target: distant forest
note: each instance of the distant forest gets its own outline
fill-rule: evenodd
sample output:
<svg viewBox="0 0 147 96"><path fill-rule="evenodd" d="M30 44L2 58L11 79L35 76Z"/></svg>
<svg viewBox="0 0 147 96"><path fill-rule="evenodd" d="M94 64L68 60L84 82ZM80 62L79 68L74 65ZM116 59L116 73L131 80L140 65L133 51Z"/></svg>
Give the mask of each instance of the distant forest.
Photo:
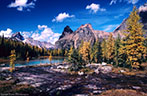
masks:
<svg viewBox="0 0 147 96"><path fill-rule="evenodd" d="M47 56L51 53L54 56L63 56L67 55L67 51L60 49L50 49L40 48L36 46L33 46L29 44L14 40L8 39L10 38L4 38L6 37L2 36L0 38L0 58L9 58L9 57L11 54L11 50L15 50L16 54L16 58L19 59L26 60L28 56L31 60L33 57L36 58L40 56Z"/></svg>

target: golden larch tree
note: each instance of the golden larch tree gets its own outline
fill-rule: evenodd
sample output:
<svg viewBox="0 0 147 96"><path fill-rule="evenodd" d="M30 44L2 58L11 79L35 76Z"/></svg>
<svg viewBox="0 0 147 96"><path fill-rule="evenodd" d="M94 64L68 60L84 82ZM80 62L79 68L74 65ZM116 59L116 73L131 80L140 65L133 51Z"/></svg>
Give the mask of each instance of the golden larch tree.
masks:
<svg viewBox="0 0 147 96"><path fill-rule="evenodd" d="M130 15L127 21L127 27L126 29L123 33L125 37L122 43L123 43L123 46L120 47L122 47L121 50L123 54L123 52L125 53L127 57L126 62L128 64L133 68L140 68L141 62L141 60L143 56L144 53L145 55L145 46L144 48L143 43L145 39L143 35L143 28L142 30L143 25L139 22L140 20L140 16L138 15L136 7L134 7L133 10Z"/></svg>
<svg viewBox="0 0 147 96"><path fill-rule="evenodd" d="M111 62L114 57L114 53L115 49L114 44L115 43L114 40L112 33L110 33L110 34L107 41L106 45L107 47L107 52L106 50L107 54L106 57L110 64L110 60Z"/></svg>
<svg viewBox="0 0 147 96"><path fill-rule="evenodd" d="M64 56L67 56L68 54L68 50L65 49Z"/></svg>
<svg viewBox="0 0 147 96"><path fill-rule="evenodd" d="M102 50L101 48L102 52L103 61L106 61L107 52L106 39L104 38L101 44L101 45Z"/></svg>
<svg viewBox="0 0 147 96"><path fill-rule="evenodd" d="M79 52L82 56L82 58L85 62L87 65L90 61L90 42L84 42L82 47L80 48Z"/></svg>
<svg viewBox="0 0 147 96"><path fill-rule="evenodd" d="M15 63L14 63L16 59L16 55L15 50L11 50L11 55L9 56L10 58L10 72L12 72L15 68Z"/></svg>
<svg viewBox="0 0 147 96"><path fill-rule="evenodd" d="M52 57L52 53L50 53L49 58L50 63L51 65Z"/></svg>

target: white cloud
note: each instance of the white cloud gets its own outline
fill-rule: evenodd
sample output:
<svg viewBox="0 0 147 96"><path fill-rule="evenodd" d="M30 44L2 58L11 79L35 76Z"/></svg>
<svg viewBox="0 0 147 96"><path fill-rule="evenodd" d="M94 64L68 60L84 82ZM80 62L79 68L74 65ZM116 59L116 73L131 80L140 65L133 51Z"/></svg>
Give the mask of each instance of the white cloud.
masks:
<svg viewBox="0 0 147 96"><path fill-rule="evenodd" d="M114 25L110 25L106 26L105 27L104 31L109 32L110 32L115 28L120 25L118 24Z"/></svg>
<svg viewBox="0 0 147 96"><path fill-rule="evenodd" d="M63 13L58 14L57 18L56 16L55 19L52 20L52 22L56 22L54 21L58 22L62 22L64 19L69 18L76 17L73 15L69 15L69 14L65 12Z"/></svg>
<svg viewBox="0 0 147 96"><path fill-rule="evenodd" d="M116 16L113 17L116 19L121 17L125 15L124 14L120 14Z"/></svg>
<svg viewBox="0 0 147 96"><path fill-rule="evenodd" d="M139 0L119 0L120 3L121 2L125 2L129 3L134 4L138 3ZM110 5L115 4L118 2L118 0L111 0Z"/></svg>
<svg viewBox="0 0 147 96"><path fill-rule="evenodd" d="M21 32L21 33L24 38L26 38L30 37L33 32L33 31L30 32L25 31Z"/></svg>
<svg viewBox="0 0 147 96"><path fill-rule="evenodd" d="M127 3L131 3L134 4L138 3L139 0L125 0L129 2Z"/></svg>
<svg viewBox="0 0 147 96"><path fill-rule="evenodd" d="M9 28L8 27L6 31L2 30L0 32L0 36L3 36L4 34L4 37L11 37L12 33L12 30Z"/></svg>
<svg viewBox="0 0 147 96"><path fill-rule="evenodd" d="M17 8L18 11L23 11L25 7L26 9L27 7L27 11L30 11L29 7L30 8L34 8L35 4L34 2L36 2L36 0L32 1L33 2L28 3L28 0L15 0L15 2L13 2L7 6L10 8Z"/></svg>
<svg viewBox="0 0 147 96"><path fill-rule="evenodd" d="M39 32L40 31L42 32L38 33L40 32L34 33L30 36L35 40L44 41L52 42L50 43L54 44L56 42L61 34L57 33L54 33L51 28L47 27L49 26L44 25L40 26L42 25L38 25Z"/></svg>
<svg viewBox="0 0 147 96"><path fill-rule="evenodd" d="M116 4L117 0L111 0L110 5L114 4L112 3Z"/></svg>
<svg viewBox="0 0 147 96"><path fill-rule="evenodd" d="M99 4L96 4L92 3L91 5L87 5L86 8L87 10L88 8L91 12L96 13L98 11L106 11L106 9L102 8L101 9Z"/></svg>
<svg viewBox="0 0 147 96"><path fill-rule="evenodd" d="M38 25L38 29L40 29L40 30L44 28L47 28L47 26L45 25L40 26L42 25Z"/></svg>
<svg viewBox="0 0 147 96"><path fill-rule="evenodd" d="M139 12L143 11L143 12L147 11L147 4L143 5L139 7Z"/></svg>

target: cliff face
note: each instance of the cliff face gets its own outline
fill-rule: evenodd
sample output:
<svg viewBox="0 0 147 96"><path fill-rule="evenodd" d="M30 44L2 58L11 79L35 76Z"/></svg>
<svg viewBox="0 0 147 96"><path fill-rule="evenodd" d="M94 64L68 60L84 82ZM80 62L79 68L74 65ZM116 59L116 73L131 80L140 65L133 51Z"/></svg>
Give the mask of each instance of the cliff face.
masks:
<svg viewBox="0 0 147 96"><path fill-rule="evenodd" d="M82 41L92 42L91 43L91 44L95 44L94 43L98 38L102 39L100 38L107 38L110 33L102 31L93 30L92 26L90 25L92 24L84 24L86 25L82 25L75 31L74 32L70 31L68 31L72 29L68 28L69 29L65 31L66 27L65 27L63 32L59 39L55 44L57 48L61 48L65 49L65 48L69 49L72 45L74 48L78 48L80 45Z"/></svg>

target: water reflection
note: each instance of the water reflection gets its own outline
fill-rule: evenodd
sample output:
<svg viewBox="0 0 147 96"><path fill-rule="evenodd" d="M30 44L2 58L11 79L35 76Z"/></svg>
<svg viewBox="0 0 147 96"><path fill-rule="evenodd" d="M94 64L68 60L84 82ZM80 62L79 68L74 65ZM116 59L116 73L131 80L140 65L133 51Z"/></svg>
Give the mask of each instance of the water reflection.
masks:
<svg viewBox="0 0 147 96"><path fill-rule="evenodd" d="M15 66L26 66L31 65L44 64L50 64L50 61L47 59L38 59L36 60L31 60L28 62L25 61L21 61L15 62ZM64 58L53 58L51 62L52 63L62 63L64 60ZM0 66L1 67L9 67L9 64L7 63L8 64L4 64Z"/></svg>

